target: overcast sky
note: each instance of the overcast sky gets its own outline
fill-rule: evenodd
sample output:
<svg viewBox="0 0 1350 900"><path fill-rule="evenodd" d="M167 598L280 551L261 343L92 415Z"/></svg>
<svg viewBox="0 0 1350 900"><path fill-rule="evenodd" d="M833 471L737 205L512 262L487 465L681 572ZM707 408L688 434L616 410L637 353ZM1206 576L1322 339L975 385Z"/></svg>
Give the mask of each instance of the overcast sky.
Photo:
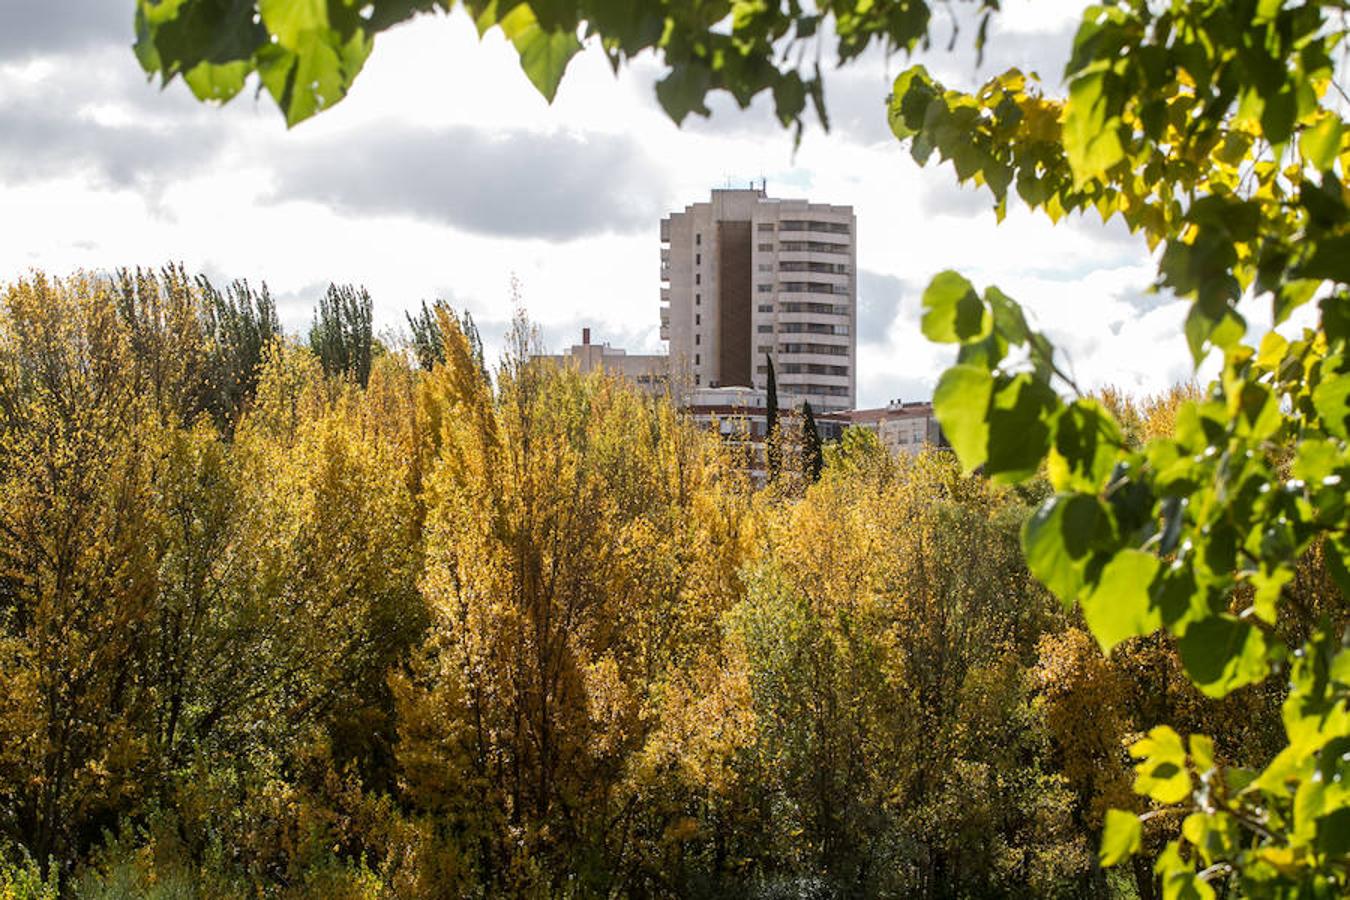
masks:
<svg viewBox="0 0 1350 900"><path fill-rule="evenodd" d="M986 195L957 187L949 166L919 168L887 130L883 105L890 81L907 61L875 55L836 74L826 83L834 130L809 129L798 152L762 104L742 112L720 101L712 119L670 124L653 98L656 64L644 59L615 78L597 49L576 57L551 108L522 76L513 50L494 32L480 42L466 14L422 18L382 35L351 95L338 106L288 132L273 104L248 92L223 108L198 105L179 81L163 91L147 83L130 49L132 0L0 0L0 281L41 269L53 274L180 261L219 280L241 277L269 283L288 329L300 331L329 281L363 283L374 297L379 327L395 327L419 300L439 297L471 310L492 346L510 315L510 278L519 277L526 308L553 350L567 345L588 325L596 338L636 352L658 350L659 218L707 196L708 189L765 177L770 195L854 205L858 219L860 403L927 398L950 353L927 344L918 331L920 294L929 277L948 266L1019 299L1065 351L1080 382L1148 393L1190 376L1181 328L1185 305L1146 292L1155 268L1142 240L1092 218L1051 224L1015 205L997 226ZM1014 63L1034 66L1055 92L1081 4L1056 0L1006 0L981 68L969 52L931 52L923 61L948 84L970 86Z"/></svg>

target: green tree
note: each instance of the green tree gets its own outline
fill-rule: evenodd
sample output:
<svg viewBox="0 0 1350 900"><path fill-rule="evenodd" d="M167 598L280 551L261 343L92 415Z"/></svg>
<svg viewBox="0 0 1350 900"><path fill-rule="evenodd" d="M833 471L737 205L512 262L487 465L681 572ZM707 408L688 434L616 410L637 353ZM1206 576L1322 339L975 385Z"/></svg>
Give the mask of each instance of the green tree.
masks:
<svg viewBox="0 0 1350 900"><path fill-rule="evenodd" d="M282 336L275 303L264 282L260 290L254 290L245 279L232 281L223 292L215 288L204 275L196 278L201 297L201 317L207 345L206 407L220 429L230 430L254 395L265 352L271 343Z"/></svg>
<svg viewBox="0 0 1350 900"><path fill-rule="evenodd" d="M809 484L819 480L824 466L823 445L810 403L804 402L801 409L801 441L803 460L803 470Z"/></svg>
<svg viewBox="0 0 1350 900"><path fill-rule="evenodd" d="M372 326L373 306L368 291L351 286L331 284L319 302L309 334L309 347L322 363L324 374L349 378L364 387L369 377L374 346Z"/></svg>
<svg viewBox="0 0 1350 900"><path fill-rule="evenodd" d="M416 314L405 312L411 334L413 353L420 367L425 371L430 371L436 364L445 362L444 339L439 317L445 313L454 321L469 343L471 354L486 378L488 373L480 334L469 310L456 313L444 300L436 300L430 308L423 300L420 310Z"/></svg>
<svg viewBox="0 0 1350 900"><path fill-rule="evenodd" d="M764 440L766 466L770 480L777 478L782 462L782 436L779 421L779 412L776 376L772 359L766 352L767 385L766 390L765 433Z"/></svg>

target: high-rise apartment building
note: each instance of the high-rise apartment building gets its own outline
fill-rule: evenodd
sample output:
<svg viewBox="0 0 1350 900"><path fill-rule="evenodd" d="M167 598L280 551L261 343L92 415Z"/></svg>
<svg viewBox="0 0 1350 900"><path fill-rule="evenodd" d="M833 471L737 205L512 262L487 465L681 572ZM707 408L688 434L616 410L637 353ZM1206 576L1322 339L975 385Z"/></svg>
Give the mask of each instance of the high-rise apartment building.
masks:
<svg viewBox="0 0 1350 900"><path fill-rule="evenodd" d="M693 204L661 221L661 336L669 342L671 375L693 387L766 387L766 356L773 359L781 407L808 401L819 411L851 409L856 400L856 218L851 207L769 198L763 188L712 190L710 202Z"/></svg>

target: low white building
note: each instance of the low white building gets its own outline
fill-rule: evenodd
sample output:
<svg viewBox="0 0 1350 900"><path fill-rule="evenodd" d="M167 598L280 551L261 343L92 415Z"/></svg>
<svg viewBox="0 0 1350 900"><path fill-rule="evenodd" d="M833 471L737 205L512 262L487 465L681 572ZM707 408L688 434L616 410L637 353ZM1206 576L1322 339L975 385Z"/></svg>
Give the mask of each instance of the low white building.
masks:
<svg viewBox="0 0 1350 900"><path fill-rule="evenodd" d="M630 354L622 348L613 347L608 343L592 343L590 328L582 328L581 343L573 345L561 354L535 357L539 359L552 361L560 365L573 366L584 375L599 370L628 378L648 394L661 395L669 389L670 384L668 358L665 354Z"/></svg>

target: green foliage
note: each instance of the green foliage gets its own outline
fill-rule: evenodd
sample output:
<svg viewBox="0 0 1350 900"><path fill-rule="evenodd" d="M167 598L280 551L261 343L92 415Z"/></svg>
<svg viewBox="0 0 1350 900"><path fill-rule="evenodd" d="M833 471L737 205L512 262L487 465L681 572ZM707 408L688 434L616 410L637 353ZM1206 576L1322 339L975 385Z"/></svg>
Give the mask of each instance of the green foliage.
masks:
<svg viewBox="0 0 1350 900"><path fill-rule="evenodd" d="M823 445L810 403L804 402L801 411L801 441L803 461L803 470L809 484L819 481L824 467Z"/></svg>
<svg viewBox="0 0 1350 900"><path fill-rule="evenodd" d="M198 276L197 283L203 297L202 312L203 326L208 342L208 408L220 429L229 430L254 395L265 350L282 335L276 307L264 282L260 291L254 291L246 281L234 281L222 292L213 287L204 276Z"/></svg>
<svg viewBox="0 0 1350 900"><path fill-rule="evenodd" d="M411 333L413 354L420 368L424 371L431 371L435 365L445 363L444 343L438 319L440 311L449 308L443 301L437 300L430 309L424 301L416 315L410 312L404 312Z"/></svg>
<svg viewBox="0 0 1350 900"><path fill-rule="evenodd" d="M1218 698L1271 676L1302 657L1323 658L1332 672L1348 654L1323 638L1302 645L1281 614L1292 601L1286 590L1304 557L1322 544L1336 572L1347 519L1338 477L1346 454L1345 442L1320 417L1337 409L1331 390L1345 338L1327 331L1328 313L1345 300L1336 293L1322 301L1323 328L1293 341L1268 337L1261 352L1239 345L1227 353L1223 374L1204 398L1179 406L1175 434L1129 450L1109 413L1089 400L1064 401L1050 389L1053 367L1028 362L1020 373L960 364L948 374L961 379L982 372L987 385L1043 384L1047 402L1036 406L1010 405L1014 420L1003 424L1032 437L1021 442L1028 468L1043 466L1057 492L1027 523L1022 537L1029 567L1068 604L1076 601L1103 650L1162 628L1173 636L1186 674L1204 694ZM1247 830L1256 837L1255 851L1236 840L1188 855L1180 843L1160 857L1165 890L1201 890L1186 869L1230 866L1252 891L1302 883L1316 891L1339 883L1345 857L1333 835L1343 814L1339 798L1318 806L1302 832L1280 811L1281 797L1310 789L1322 747L1349 738L1345 709L1350 694L1334 677L1318 682L1293 682L1287 704L1317 703L1323 711L1310 741L1303 745L1286 714L1288 747L1262 775L1217 801L1215 787L1190 780L1189 771L1205 771L1172 730L1160 727L1131 750L1141 758L1136 789L1161 805L1184 803L1207 816L1227 816L1216 828ZM972 434L994 446L1003 406L975 392L938 392L938 414L967 466L983 462L984 447ZM1264 856L1288 845L1305 847L1280 865L1266 865ZM1295 440L1299 448L1292 460L1279 449Z"/></svg>
<svg viewBox="0 0 1350 900"><path fill-rule="evenodd" d="M404 312L411 333L412 351L418 366L424 371L430 372L436 365L445 363L445 327L442 322L443 315L458 328L468 342L471 354L485 379L489 378L481 337L471 314L467 309L457 313L445 301L437 300L429 308L424 300L417 314Z"/></svg>
<svg viewBox="0 0 1350 900"><path fill-rule="evenodd" d="M767 373L765 427L765 435L764 442L767 473L771 480L777 476L781 467L783 451L783 436L779 421L779 409L776 376L772 359L766 352L765 356Z"/></svg>
<svg viewBox="0 0 1350 900"><path fill-rule="evenodd" d="M1108 811L1105 822L1101 851L1101 863L1106 866L1115 866L1141 850L1142 828L1138 817L1133 814L1114 809Z"/></svg>
<svg viewBox="0 0 1350 900"><path fill-rule="evenodd" d="M639 3L587 0L567 3L515 0L466 0L462 5L482 34L495 27L516 47L525 76L551 102L570 60L582 47L581 38L594 39L615 68L650 50L656 53L666 70L655 91L666 113L678 124L690 113L708 114L706 95L724 89L744 108L760 93L770 93L779 120L800 130L809 107L826 126L824 81L818 53L828 36L838 59L849 62L871 46L909 50L928 42L930 6L920 0L824 0L815 4L669 0ZM226 102L241 91L254 72L291 126L335 104L346 95L383 31L418 14L450 12L454 0L377 0L364 4L341 0L136 0L136 53L145 71L167 83L180 75L201 101ZM980 46L995 3L981 1Z"/></svg>
<svg viewBox="0 0 1350 900"><path fill-rule="evenodd" d="M1192 301L1184 335L1197 362L1215 347L1225 355L1221 376L1202 397L1178 407L1174 434L1130 447L1111 414L1091 400L1063 400L1057 390L1075 390L1017 316L998 315L1011 302L989 289L981 302L993 336L982 335L978 310L956 311L976 295L948 272L934 281L924 326L930 338L961 343L961 363L943 375L935 399L938 416L964 464L1016 481L1043 467L1057 492L1028 523L1022 538L1030 567L1067 603L1077 602L1103 650L1162 628L1174 637L1184 671L1203 693L1217 698L1280 673L1292 681L1285 709L1317 706L1316 726L1286 715L1287 747L1263 772L1233 785L1223 766L1161 725L1131 750L1140 760L1136 790L1162 805L1182 804L1196 812L1157 860L1165 896L1213 894L1207 880L1229 871L1253 894L1342 892L1350 859L1338 837L1350 808L1336 791L1322 801L1322 748L1346 739L1347 686L1331 675L1350 655L1338 638L1305 638L1286 619L1304 616L1288 588L1303 557L1322 546L1332 571L1342 570L1347 515L1340 483L1347 453L1343 386L1345 271L1338 263L1346 222L1340 118L1320 99L1332 74L1331 52L1345 34L1318 5L1190 3L1158 11L1138 5L1088 10L1075 42L1067 101L1047 101L1016 71L1000 77L973 96L944 91L920 71L902 75L890 112L898 135L913 139L916 157L937 150L963 177L982 180L1001 206L1014 179L1025 202L1054 216L1090 205L1163 245L1157 284ZM1249 348L1235 303L1247 289L1270 299L1276 322L1320 294L1321 324L1292 340L1271 332ZM1131 843L1118 820L1106 855L1117 862ZM1299 681L1310 660L1322 660L1328 677ZM1003 346L1028 349L1024 364L1005 360ZM1334 605L1336 634L1344 633L1343 595ZM952 117L964 117L961 135L944 129Z"/></svg>
<svg viewBox="0 0 1350 900"><path fill-rule="evenodd" d="M7 845L0 844L0 896L7 900L55 900L59 897L60 876L54 868L46 874L22 847L14 854ZM17 856L17 861L11 861L10 856Z"/></svg>
<svg viewBox="0 0 1350 900"><path fill-rule="evenodd" d="M372 326L373 308L371 298L364 288L359 290L352 286L331 284L318 304L309 334L309 347L320 361L326 375L349 378L364 387L369 378L374 344Z"/></svg>

